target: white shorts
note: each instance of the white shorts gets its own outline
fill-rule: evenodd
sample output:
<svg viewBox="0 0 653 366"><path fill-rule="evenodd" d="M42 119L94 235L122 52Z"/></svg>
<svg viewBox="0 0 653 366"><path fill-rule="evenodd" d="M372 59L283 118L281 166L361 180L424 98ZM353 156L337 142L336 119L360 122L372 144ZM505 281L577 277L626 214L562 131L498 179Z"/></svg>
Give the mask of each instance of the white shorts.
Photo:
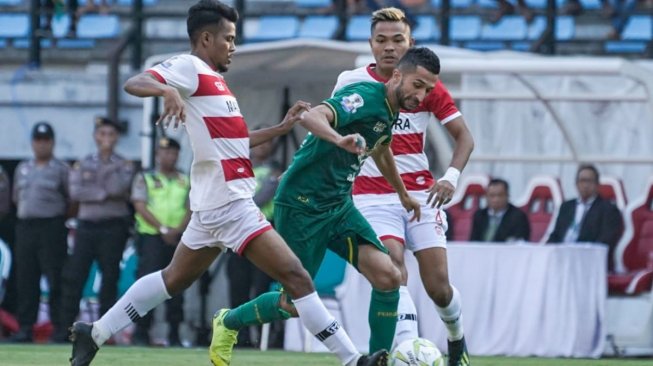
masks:
<svg viewBox="0 0 653 366"><path fill-rule="evenodd" d="M405 245L406 249L415 252L425 249L436 247L446 248L446 238L445 234L447 229L446 213L442 210L436 209L426 205L422 205L421 210L421 218L419 222L417 221L410 222L413 213L407 212L401 204L392 204L388 205L382 205L366 206L358 209L367 220L381 240L394 239Z"/></svg>
<svg viewBox="0 0 653 366"><path fill-rule="evenodd" d="M251 198L237 200L212 210L193 212L189 223L181 238L182 243L191 249L195 250L204 247L218 247L230 249L236 253L241 254L252 239L273 228Z"/></svg>

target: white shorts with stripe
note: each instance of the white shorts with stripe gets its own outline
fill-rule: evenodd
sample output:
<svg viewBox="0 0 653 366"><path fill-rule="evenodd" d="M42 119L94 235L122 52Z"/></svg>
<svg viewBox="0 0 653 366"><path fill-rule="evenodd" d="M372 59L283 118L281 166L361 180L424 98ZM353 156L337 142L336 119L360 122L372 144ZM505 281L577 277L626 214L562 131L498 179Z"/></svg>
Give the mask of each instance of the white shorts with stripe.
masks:
<svg viewBox="0 0 653 366"><path fill-rule="evenodd" d="M446 248L446 238L445 234L447 229L446 213L442 210L436 209L426 205L422 205L421 210L421 220L410 222L413 213L407 212L401 204L390 204L386 205L367 205L358 209L369 223L381 240L394 239L405 245L406 249L415 252L425 249L436 247Z"/></svg>
<svg viewBox="0 0 653 366"><path fill-rule="evenodd" d="M193 212L188 226L184 232L181 239L182 243L191 249L195 250L204 247L218 247L230 249L236 253L241 254L252 240L266 231L271 230L271 225L251 198L234 201L212 210Z"/></svg>

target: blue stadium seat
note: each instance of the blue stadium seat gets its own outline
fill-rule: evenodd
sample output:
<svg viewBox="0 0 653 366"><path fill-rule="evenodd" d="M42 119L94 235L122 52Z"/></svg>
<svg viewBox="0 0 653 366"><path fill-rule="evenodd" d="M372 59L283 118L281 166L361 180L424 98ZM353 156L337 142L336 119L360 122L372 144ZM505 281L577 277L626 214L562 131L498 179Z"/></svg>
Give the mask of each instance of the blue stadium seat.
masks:
<svg viewBox="0 0 653 366"><path fill-rule="evenodd" d="M29 38L21 38L19 39L15 39L13 42L13 47L19 49L24 49L29 48L31 42ZM49 39L42 39L41 38L40 43L42 49L47 49L52 47L52 41Z"/></svg>
<svg viewBox="0 0 653 366"><path fill-rule="evenodd" d="M299 29L299 21L297 17L293 16L260 16L257 21L255 20L249 25L254 27L245 27L245 40L255 42L278 40L293 38L297 36Z"/></svg>
<svg viewBox="0 0 653 366"><path fill-rule="evenodd" d="M527 6L531 9L546 9L548 0L525 0ZM562 7L566 4L567 0L556 0L556 5L558 10L562 9Z"/></svg>
<svg viewBox="0 0 653 366"><path fill-rule="evenodd" d="M573 39L575 34L575 18L571 16L558 16L556 19L556 30L555 39L559 41L565 41Z"/></svg>
<svg viewBox="0 0 653 366"><path fill-rule="evenodd" d="M481 33L481 19L476 16L452 16L450 23L450 37L452 41L468 41L475 40L479 38Z"/></svg>
<svg viewBox="0 0 653 366"><path fill-rule="evenodd" d="M0 6L14 6L19 5L21 4L23 0L0 0Z"/></svg>
<svg viewBox="0 0 653 366"><path fill-rule="evenodd" d="M514 15L512 16L504 16L497 22L493 24L491 23L487 23L483 25L481 33L481 39L488 40L501 40L506 41L523 40L527 38L527 24L523 17Z"/></svg>
<svg viewBox="0 0 653 366"><path fill-rule="evenodd" d="M95 40L91 39L59 39L56 44L57 48L64 49L90 49L96 46Z"/></svg>
<svg viewBox="0 0 653 366"><path fill-rule="evenodd" d="M534 17L534 20L529 24L527 38L529 40L536 40L540 38L546 28L546 18L542 16Z"/></svg>
<svg viewBox="0 0 653 366"><path fill-rule="evenodd" d="M0 38L23 38L29 35L30 22L28 14L0 14L0 24L3 26L0 26Z"/></svg>
<svg viewBox="0 0 653 366"><path fill-rule="evenodd" d="M495 0L477 0L477 3L479 7L489 9L494 9L498 8L498 2Z"/></svg>
<svg viewBox="0 0 653 366"><path fill-rule="evenodd" d="M7 41L4 39L0 39L0 48L6 48L7 46Z"/></svg>
<svg viewBox="0 0 653 366"><path fill-rule="evenodd" d="M622 33L622 40L636 40L647 41L653 39L653 20L651 16L635 15L630 17Z"/></svg>
<svg viewBox="0 0 653 366"><path fill-rule="evenodd" d="M116 3L120 6L132 6L134 0L117 0ZM153 6L157 4L158 2L158 0L143 0L143 6Z"/></svg>
<svg viewBox="0 0 653 366"><path fill-rule="evenodd" d="M115 38L120 36L121 30L119 17L115 15L99 15L91 14L89 15L85 15L80 18L77 27L77 38L83 38L96 39Z"/></svg>
<svg viewBox="0 0 653 366"><path fill-rule="evenodd" d="M303 8L327 8L331 6L333 1L329 0L295 0L294 2L296 7Z"/></svg>
<svg viewBox="0 0 653 366"><path fill-rule="evenodd" d="M418 22L417 23L414 30L412 31L412 35L415 40L419 42L425 42L439 39L440 34L434 16L423 16L418 16L414 19Z"/></svg>
<svg viewBox="0 0 653 366"><path fill-rule="evenodd" d="M307 16L304 20L300 28L298 37L301 38L328 39L332 38L338 26L338 20L336 16Z"/></svg>
<svg viewBox="0 0 653 366"><path fill-rule="evenodd" d="M506 48L504 43L496 41L486 42L474 41L464 43L464 47L470 49L481 51L490 51L501 50Z"/></svg>
<svg viewBox="0 0 653 366"><path fill-rule="evenodd" d="M53 16L52 23L52 33L54 37L59 38L65 37L69 29L70 23L70 17L67 15L63 15L54 17Z"/></svg>
<svg viewBox="0 0 653 366"><path fill-rule="evenodd" d="M588 10L594 10L601 9L602 5L600 0L580 0L581 6L582 4L583 9Z"/></svg>
<svg viewBox="0 0 653 366"><path fill-rule="evenodd" d="M604 48L606 53L627 54L640 54L646 51L646 42L626 41L609 41L605 43Z"/></svg>
<svg viewBox="0 0 653 366"><path fill-rule="evenodd" d="M453 8L466 8L470 7L474 4L474 0L450 0L450 6ZM441 0L431 0L431 4L433 8L439 9L441 6Z"/></svg>
<svg viewBox="0 0 653 366"><path fill-rule="evenodd" d="M370 17L367 15L362 15L358 16L352 16L349 21L347 26L346 33L346 39L352 41L361 41L369 39L370 35L370 26L371 28Z"/></svg>

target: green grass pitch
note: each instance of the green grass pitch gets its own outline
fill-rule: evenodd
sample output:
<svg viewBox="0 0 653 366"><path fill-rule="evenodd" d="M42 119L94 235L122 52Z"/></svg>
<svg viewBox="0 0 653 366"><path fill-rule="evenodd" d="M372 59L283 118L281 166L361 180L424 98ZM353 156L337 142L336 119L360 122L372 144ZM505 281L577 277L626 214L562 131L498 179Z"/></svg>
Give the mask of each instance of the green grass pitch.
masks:
<svg viewBox="0 0 653 366"><path fill-rule="evenodd" d="M209 365L207 349L203 348L182 349L178 348L157 348L123 347L108 346L101 349L92 365L97 366L180 366ZM276 351L263 352L237 349L231 366L289 366L296 365L325 366L338 366L339 362L334 356L327 354L310 354ZM70 346L34 345L14 345L0 344L0 365L4 366L49 365L68 365L67 361L70 353ZM511 358L498 357L472 357L472 365L477 366L647 366L653 365L653 360L602 359L598 360L578 359Z"/></svg>

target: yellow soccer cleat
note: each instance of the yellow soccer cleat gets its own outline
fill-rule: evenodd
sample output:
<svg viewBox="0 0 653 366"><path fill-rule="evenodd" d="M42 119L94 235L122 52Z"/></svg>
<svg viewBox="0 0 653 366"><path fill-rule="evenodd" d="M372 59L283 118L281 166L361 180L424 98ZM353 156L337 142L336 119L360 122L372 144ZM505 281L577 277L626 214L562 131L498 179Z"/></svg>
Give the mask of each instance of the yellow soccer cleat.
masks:
<svg viewBox="0 0 653 366"><path fill-rule="evenodd" d="M212 340L209 349L209 354L212 364L216 366L229 366L231 361L234 346L237 342L238 331L228 329L223 325L223 320L230 309L222 309L215 313L212 321L213 331Z"/></svg>

